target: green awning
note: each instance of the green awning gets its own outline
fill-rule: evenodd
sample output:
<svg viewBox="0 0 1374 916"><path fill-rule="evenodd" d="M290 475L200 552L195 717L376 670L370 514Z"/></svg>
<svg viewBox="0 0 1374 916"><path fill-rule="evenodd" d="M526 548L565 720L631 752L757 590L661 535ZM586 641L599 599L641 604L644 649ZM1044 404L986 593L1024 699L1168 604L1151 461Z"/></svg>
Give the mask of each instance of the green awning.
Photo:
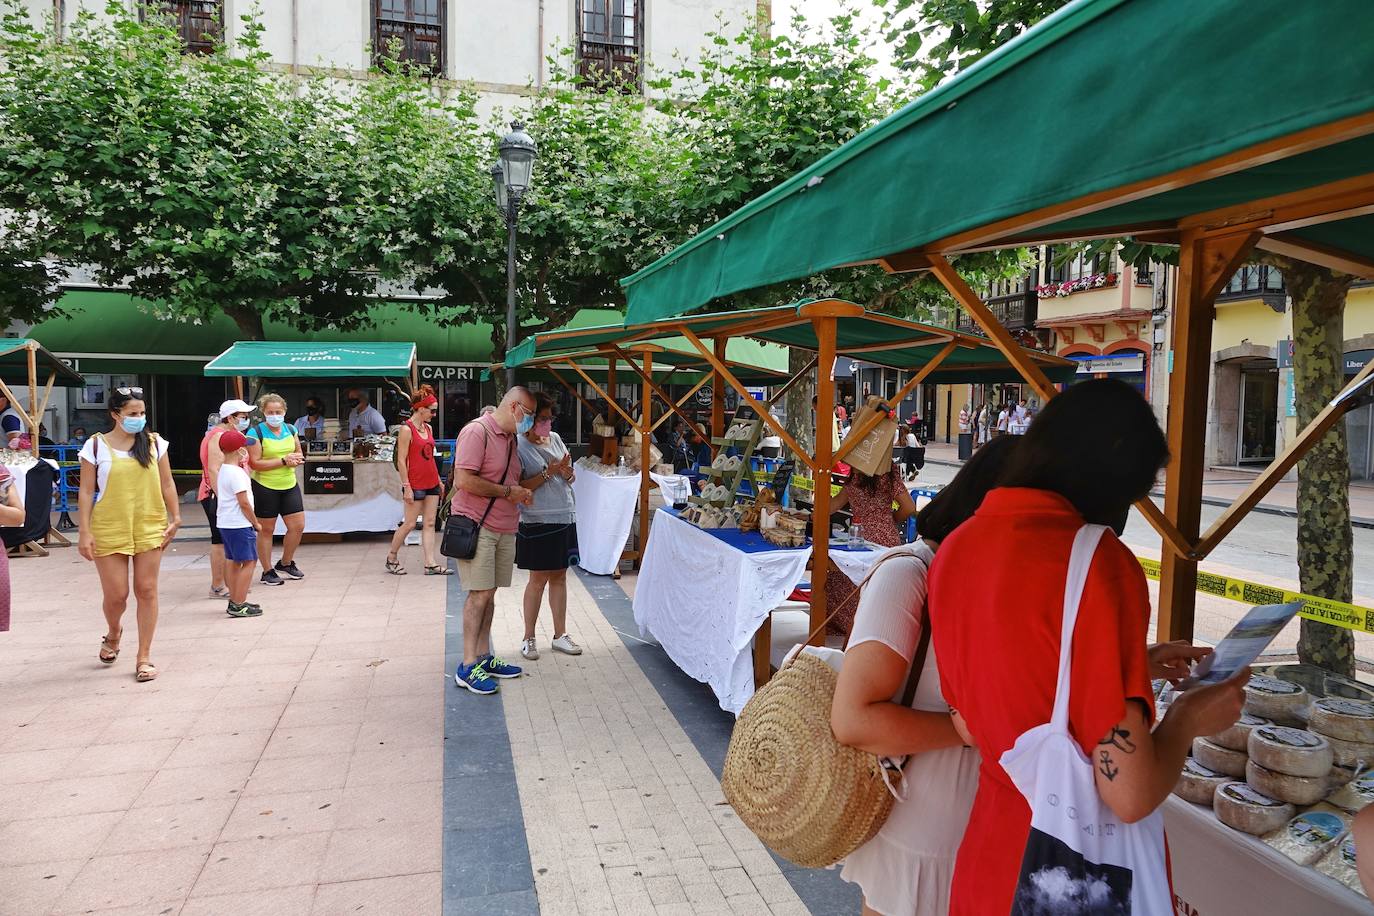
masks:
<svg viewBox="0 0 1374 916"><path fill-rule="evenodd" d="M1182 217L1370 173L1374 153L1368 117L1374 110L1374 4L1367 0L1208 0L1079 0L621 283L628 298L627 324L636 324L692 310L720 296L918 249L949 253L1047 240L1116 236L1173 227ZM1373 248L1366 226L1350 219L1321 233L1324 246L1357 253Z"/></svg>
<svg viewBox="0 0 1374 916"><path fill-rule="evenodd" d="M41 388L46 386L48 378L52 375L55 387L72 388L85 386L85 380L81 375L35 340L28 338L7 338L0 341L0 379L10 386L27 385L29 381L28 368L28 351L33 348L37 385Z"/></svg>
<svg viewBox="0 0 1374 916"><path fill-rule="evenodd" d="M627 350L636 343L676 341L673 346L699 361L700 355L681 334L686 329L703 340L720 336L727 339L727 361L733 361L732 348L750 339L784 354L783 346L815 351L820 347L811 322L798 314L802 303L784 306L692 315L634 324L562 329L535 334L507 353L508 365L544 365L560 356L585 353L614 342ZM952 341L956 346L926 378L933 384L1021 381L1019 374L997 347L985 338L867 310L862 315L836 319L836 355L905 371L918 371L937 357ZM1026 351L1054 382L1071 382L1078 366L1075 362L1033 350ZM663 354L655 353L656 363ZM785 369L785 359L778 368Z"/></svg>
<svg viewBox="0 0 1374 916"><path fill-rule="evenodd" d="M355 342L346 344L292 343L276 341L239 341L209 363L204 370L205 376L313 377L409 377L416 358L416 344L392 342Z"/></svg>

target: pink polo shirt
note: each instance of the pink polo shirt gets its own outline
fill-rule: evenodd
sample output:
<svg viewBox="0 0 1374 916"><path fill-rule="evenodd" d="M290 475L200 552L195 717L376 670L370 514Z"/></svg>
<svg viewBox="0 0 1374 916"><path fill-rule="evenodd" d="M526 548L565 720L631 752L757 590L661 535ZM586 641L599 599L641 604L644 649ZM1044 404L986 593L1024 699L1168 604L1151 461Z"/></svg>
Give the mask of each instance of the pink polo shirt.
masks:
<svg viewBox="0 0 1374 916"><path fill-rule="evenodd" d="M469 423L460 431L455 448L455 467L474 472L483 479L499 485L519 485L520 463L513 433L504 432L489 413ZM509 500L499 497L492 504L483 526L496 533L513 534L518 530L518 507ZM491 498L476 495L456 487L452 508L453 512L480 522Z"/></svg>

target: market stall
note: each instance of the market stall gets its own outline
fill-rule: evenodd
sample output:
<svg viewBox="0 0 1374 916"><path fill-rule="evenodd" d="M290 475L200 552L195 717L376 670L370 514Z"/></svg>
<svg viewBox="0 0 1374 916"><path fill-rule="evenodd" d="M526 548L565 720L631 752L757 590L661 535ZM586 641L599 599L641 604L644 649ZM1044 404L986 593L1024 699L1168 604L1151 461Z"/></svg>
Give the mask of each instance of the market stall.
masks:
<svg viewBox="0 0 1374 916"><path fill-rule="evenodd" d="M323 437L302 441L306 462L295 470L304 495L306 535L335 535L354 532L391 533L401 522L404 510L398 474L394 462L395 436L388 434L353 437L336 422L329 425ZM236 378L349 380L382 379L394 385L399 378L414 387L418 381L414 343L380 343L324 344L248 341L236 343L205 366L205 375ZM278 519L278 535L285 531Z"/></svg>
<svg viewBox="0 0 1374 916"><path fill-rule="evenodd" d="M47 350L36 339L6 339L0 346L0 389L24 424L23 448L0 447L0 461L11 473L26 510L25 524L21 527L0 529L5 546L12 556L47 556L47 548L70 546L70 541L51 526L53 490L59 466L55 461L40 457L40 426L54 387L81 388L85 383L83 377Z"/></svg>

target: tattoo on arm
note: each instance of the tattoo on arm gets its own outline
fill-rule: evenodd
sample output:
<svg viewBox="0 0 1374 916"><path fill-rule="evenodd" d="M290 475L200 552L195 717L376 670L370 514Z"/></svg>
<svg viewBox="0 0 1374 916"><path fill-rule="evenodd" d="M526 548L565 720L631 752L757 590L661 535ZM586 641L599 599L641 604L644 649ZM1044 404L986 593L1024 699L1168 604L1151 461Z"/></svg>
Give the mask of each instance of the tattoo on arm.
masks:
<svg viewBox="0 0 1374 916"><path fill-rule="evenodd" d="M1099 742L1099 746L1113 746L1126 753L1133 753L1136 749L1136 744L1131 738L1131 731L1114 725L1111 732Z"/></svg>
<svg viewBox="0 0 1374 916"><path fill-rule="evenodd" d="M1109 751L1102 749L1099 753L1099 760L1098 769L1109 781L1113 781L1119 772L1119 767L1115 766Z"/></svg>

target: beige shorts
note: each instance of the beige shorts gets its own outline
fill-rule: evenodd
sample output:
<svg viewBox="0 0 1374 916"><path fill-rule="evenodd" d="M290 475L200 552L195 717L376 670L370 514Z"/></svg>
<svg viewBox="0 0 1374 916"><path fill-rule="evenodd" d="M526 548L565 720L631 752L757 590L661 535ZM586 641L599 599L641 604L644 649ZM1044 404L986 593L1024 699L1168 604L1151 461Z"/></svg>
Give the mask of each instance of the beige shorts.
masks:
<svg viewBox="0 0 1374 916"><path fill-rule="evenodd" d="M497 533L483 527L479 533L476 550L472 560L459 559L455 561L461 585L466 591L480 591L510 586L515 557L516 534Z"/></svg>

